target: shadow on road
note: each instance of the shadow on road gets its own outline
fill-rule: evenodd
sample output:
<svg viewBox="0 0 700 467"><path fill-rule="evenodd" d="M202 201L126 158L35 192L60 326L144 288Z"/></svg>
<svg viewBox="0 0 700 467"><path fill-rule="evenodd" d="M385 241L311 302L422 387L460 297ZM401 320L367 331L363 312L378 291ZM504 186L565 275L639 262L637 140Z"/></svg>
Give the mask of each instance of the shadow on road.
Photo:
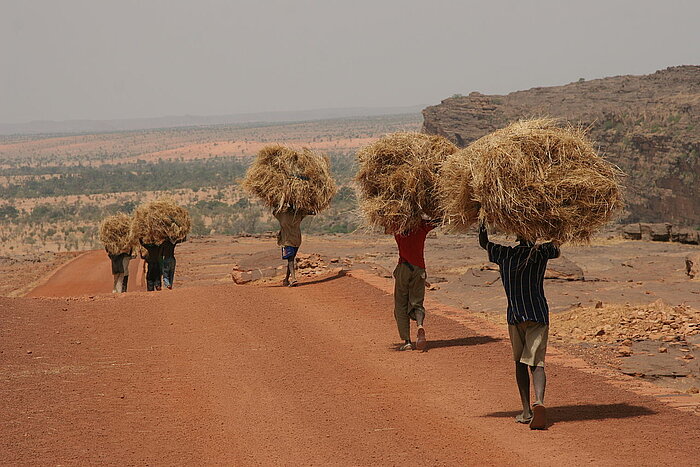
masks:
<svg viewBox="0 0 700 467"><path fill-rule="evenodd" d="M481 345L501 341L502 339L489 336L470 336L460 338L440 340L428 340L428 350L439 348Z"/></svg>
<svg viewBox="0 0 700 467"><path fill-rule="evenodd" d="M656 412L646 407L626 404L627 403L619 403L615 404L587 404L547 407L547 411L548 425L563 422L595 420L631 418L656 414ZM495 412L484 415L485 417L506 418L513 418L522 411L505 411L503 412Z"/></svg>
<svg viewBox="0 0 700 467"><path fill-rule="evenodd" d="M428 340L426 351L439 348L466 346L480 345L500 341L503 339L487 336L472 336L468 337L440 340ZM392 345L392 350L397 350L404 344L402 343Z"/></svg>
<svg viewBox="0 0 700 467"><path fill-rule="evenodd" d="M345 277L345 270L342 270L330 276L315 280L302 282L298 282L294 287L301 287L318 284L332 281L340 278Z"/></svg>

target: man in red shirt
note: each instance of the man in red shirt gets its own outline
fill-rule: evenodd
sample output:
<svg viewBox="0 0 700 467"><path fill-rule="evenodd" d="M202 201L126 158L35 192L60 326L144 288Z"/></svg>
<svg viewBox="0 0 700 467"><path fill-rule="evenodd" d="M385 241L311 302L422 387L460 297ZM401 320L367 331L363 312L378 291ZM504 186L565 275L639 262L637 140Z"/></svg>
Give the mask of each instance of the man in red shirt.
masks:
<svg viewBox="0 0 700 467"><path fill-rule="evenodd" d="M419 350L425 350L427 343L423 326L425 311L423 304L425 292L426 273L425 269L424 248L426 236L436 225L438 221L427 221L423 220L421 225L410 232L405 234L396 234L395 238L399 251L399 262L393 273L395 280L395 289L394 294L395 304L394 313L398 328L400 337L405 342L398 350L413 350L413 345L410 338L410 320L415 320L418 328L415 348Z"/></svg>

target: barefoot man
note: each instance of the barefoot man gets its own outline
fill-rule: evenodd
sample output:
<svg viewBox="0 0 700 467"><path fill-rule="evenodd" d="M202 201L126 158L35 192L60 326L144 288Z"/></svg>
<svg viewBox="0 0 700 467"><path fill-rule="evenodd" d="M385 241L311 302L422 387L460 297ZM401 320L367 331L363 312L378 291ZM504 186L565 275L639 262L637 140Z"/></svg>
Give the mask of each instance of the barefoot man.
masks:
<svg viewBox="0 0 700 467"><path fill-rule="evenodd" d="M486 228L482 223L479 232L480 246L488 251L489 261L498 264L502 281L508 301L507 320L515 364L516 379L524 411L515 418L518 423L529 423L530 429L546 429L546 413L544 403L546 380L544 366L549 324L549 311L543 288L543 283L548 260L556 258L561 254L557 244L549 242L535 247L533 243L518 238L519 244L514 247L503 246L490 242ZM535 396L536 400L531 409L530 402L530 378L528 367L532 375Z"/></svg>
<svg viewBox="0 0 700 467"><path fill-rule="evenodd" d="M425 309L423 304L425 293L426 273L424 255L424 247L427 234L437 225L437 221L429 221L423 220L419 226L408 233L394 235L399 251L399 261L393 273L395 279L394 302L394 314L400 337L404 342L398 350L404 351L414 349L410 337L410 320L416 321L417 325L416 350L425 350L427 344L423 325L425 316Z"/></svg>
<svg viewBox="0 0 700 467"><path fill-rule="evenodd" d="M293 206L289 206L273 213L281 225L277 237L278 245L282 247L282 259L287 261L287 266L286 275L282 285L291 287L295 286L297 282L295 274L296 270L296 256L299 248L302 242L302 238L300 224L306 215L315 215L315 212L296 210Z"/></svg>

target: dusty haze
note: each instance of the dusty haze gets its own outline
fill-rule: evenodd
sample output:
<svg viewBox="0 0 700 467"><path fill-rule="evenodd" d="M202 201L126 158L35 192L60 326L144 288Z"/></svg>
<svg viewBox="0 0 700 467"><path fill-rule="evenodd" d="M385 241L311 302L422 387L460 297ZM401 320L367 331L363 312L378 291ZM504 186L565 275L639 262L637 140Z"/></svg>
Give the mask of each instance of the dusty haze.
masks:
<svg viewBox="0 0 700 467"><path fill-rule="evenodd" d="M309 1L126 0L98 2L90 0L36 1L4 0L0 17L0 54L3 58L3 71L0 75L0 123L42 120L134 118L186 114L207 115L351 107L400 106L436 103L454 93L505 93L515 90L620 74L643 74L672 65L700 63L700 36L696 22L700 14L699 1L616 1L562 2L553 0L534 2L510 1L480 2L433 1Z"/></svg>

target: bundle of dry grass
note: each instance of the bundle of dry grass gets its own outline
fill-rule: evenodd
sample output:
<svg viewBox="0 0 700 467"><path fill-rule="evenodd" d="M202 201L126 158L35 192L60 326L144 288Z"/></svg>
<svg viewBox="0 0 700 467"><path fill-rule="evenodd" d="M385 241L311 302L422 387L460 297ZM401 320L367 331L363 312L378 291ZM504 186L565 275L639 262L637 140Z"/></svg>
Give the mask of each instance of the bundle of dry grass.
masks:
<svg viewBox="0 0 700 467"><path fill-rule="evenodd" d="M462 231L475 221L475 213L479 209L479 220L504 233L520 236L530 241L545 240L580 243L588 242L595 231L611 220L613 215L623 204L620 183L622 173L618 168L599 157L581 129L571 127L561 128L550 118L519 121L483 137L451 157L440 169L439 195L445 215L445 224Z"/></svg>
<svg viewBox="0 0 700 467"><path fill-rule="evenodd" d="M432 218L441 217L438 204L435 197L435 187L439 165L449 155L457 151L457 147L441 136L402 132L388 135L361 149L357 155L360 167L356 179L360 187L360 206L367 223L372 226L379 226L392 233L408 232L420 224L422 215L426 215Z"/></svg>
<svg viewBox="0 0 700 467"><path fill-rule="evenodd" d="M140 205L135 211L131 227L131 236L137 244L140 238L145 244L159 244L169 239L173 243L185 240L191 229L191 219L188 211L178 205L171 199L163 198L158 200Z"/></svg>
<svg viewBox="0 0 700 467"><path fill-rule="evenodd" d="M122 253L129 253L133 245L132 237L130 235L131 217L123 213L118 214L106 217L100 225L99 234L99 239L109 253L114 255Z"/></svg>
<svg viewBox="0 0 700 467"><path fill-rule="evenodd" d="M276 211L288 206L292 206L299 210L318 212L328 207L336 191L336 186L330 174L330 164L327 157L317 154L306 148L296 150L280 145L268 145L260 150L256 159L248 170L243 183L243 187L252 194L262 199L265 204Z"/></svg>

